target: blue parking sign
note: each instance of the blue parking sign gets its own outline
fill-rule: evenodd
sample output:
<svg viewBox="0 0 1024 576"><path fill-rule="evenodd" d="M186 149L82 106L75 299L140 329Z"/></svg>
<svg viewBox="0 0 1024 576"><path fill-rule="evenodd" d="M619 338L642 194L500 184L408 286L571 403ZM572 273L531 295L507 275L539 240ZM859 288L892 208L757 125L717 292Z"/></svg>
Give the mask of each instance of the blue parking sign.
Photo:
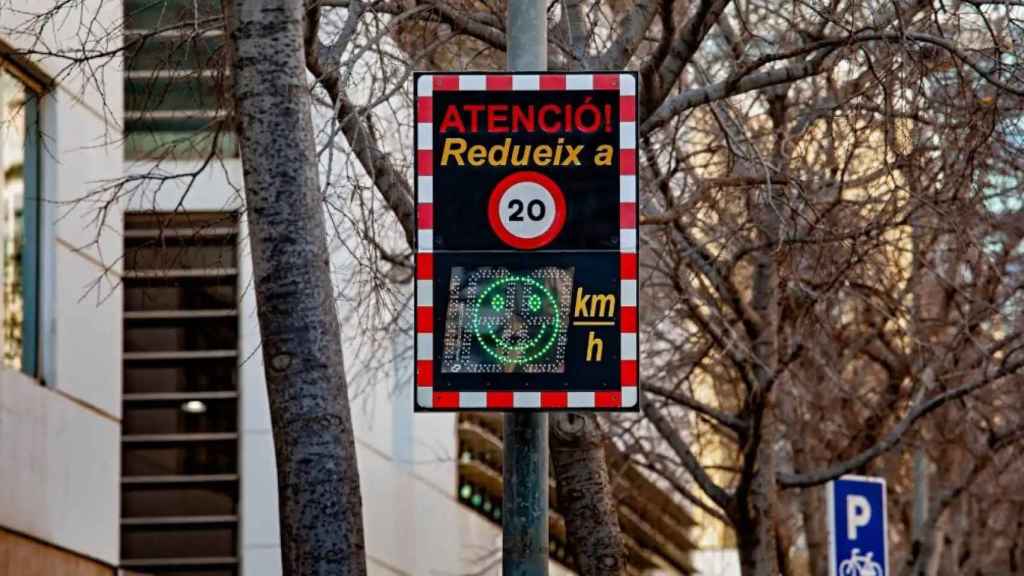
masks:
<svg viewBox="0 0 1024 576"><path fill-rule="evenodd" d="M887 533L886 487L884 479L858 476L844 476L829 483L826 487L830 549L829 576L889 576Z"/></svg>

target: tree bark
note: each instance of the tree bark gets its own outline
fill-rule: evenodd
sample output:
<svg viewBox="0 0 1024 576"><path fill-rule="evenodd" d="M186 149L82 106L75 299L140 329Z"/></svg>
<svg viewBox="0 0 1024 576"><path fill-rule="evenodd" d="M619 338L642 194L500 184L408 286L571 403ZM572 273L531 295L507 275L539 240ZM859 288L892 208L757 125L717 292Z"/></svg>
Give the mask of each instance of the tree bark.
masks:
<svg viewBox="0 0 1024 576"><path fill-rule="evenodd" d="M754 253L751 306L760 322L753 344L755 386L747 398L753 414L752 436L744 450L744 490L740 490L737 529L741 569L744 576L777 576L778 570L774 524L777 513L776 447L777 429L775 412L771 397L778 364L779 336L779 274L775 246L780 237L786 201L783 185L771 185L765 190L755 191L751 203L752 218L757 228L757 244L769 247ZM767 93L775 140L772 160L783 176L787 175L785 142L787 110L785 90Z"/></svg>
<svg viewBox="0 0 1024 576"><path fill-rule="evenodd" d="M736 529L741 572L745 576L779 576L775 527L777 487L775 480L775 456L773 443L762 437L756 456L755 472L749 488L743 498L738 500L738 508L741 518L736 524ZM767 423L766 429L770 429L774 426Z"/></svg>
<svg viewBox="0 0 1024 576"><path fill-rule="evenodd" d="M552 415L550 431L550 448L556 482L559 507L564 516L567 532L567 538L576 562L576 568L581 576L615 576L624 574L626 564L624 547L618 521L617 507L613 495L604 452L604 435L594 414L566 413Z"/></svg>
<svg viewBox="0 0 1024 576"><path fill-rule="evenodd" d="M231 92L240 143L261 340L277 463L283 574L290 576L346 576L366 574L359 480L334 292L329 273L329 260L311 113L311 95L306 83L303 38L305 9L302 0L234 0L224 3L233 83Z"/></svg>
<svg viewBox="0 0 1024 576"><path fill-rule="evenodd" d="M825 511L823 489L819 486L800 490L799 499L804 534L808 552L808 565L811 576L828 576L828 545L825 528Z"/></svg>
<svg viewBox="0 0 1024 576"><path fill-rule="evenodd" d="M828 546L825 516L825 500L824 489L820 486L799 489L795 497L800 516L801 530L806 543L808 559L807 564L808 576L828 576ZM790 423L785 432L792 454L794 469L800 473L812 470L815 464L811 447L818 447L810 437L812 431L801 423L791 395L782 395L780 401L787 419ZM801 359L795 362L793 368L799 371L799 378L809 381L826 382L826 376L818 367L817 363Z"/></svg>

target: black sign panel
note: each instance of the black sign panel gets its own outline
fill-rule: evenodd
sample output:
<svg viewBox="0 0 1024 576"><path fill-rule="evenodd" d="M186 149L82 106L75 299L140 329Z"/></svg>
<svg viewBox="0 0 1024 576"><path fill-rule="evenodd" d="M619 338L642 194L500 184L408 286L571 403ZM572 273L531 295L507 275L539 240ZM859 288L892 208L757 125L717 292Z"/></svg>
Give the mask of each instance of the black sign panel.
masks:
<svg viewBox="0 0 1024 576"><path fill-rule="evenodd" d="M633 73L565 74L497 74L421 74L416 77L417 268L416 305L416 410L637 410L637 326L636 79Z"/></svg>

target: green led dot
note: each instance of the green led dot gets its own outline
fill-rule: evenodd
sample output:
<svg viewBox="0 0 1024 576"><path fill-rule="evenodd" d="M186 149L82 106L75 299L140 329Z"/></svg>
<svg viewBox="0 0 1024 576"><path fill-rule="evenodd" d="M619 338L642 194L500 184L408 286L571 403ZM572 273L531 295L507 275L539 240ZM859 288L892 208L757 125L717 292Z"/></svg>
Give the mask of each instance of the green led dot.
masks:
<svg viewBox="0 0 1024 576"><path fill-rule="evenodd" d="M505 299L500 293L494 296L491 302L491 306L494 311L500 312L504 309L505 303Z"/></svg>
<svg viewBox="0 0 1024 576"><path fill-rule="evenodd" d="M472 493L472 487L468 484L463 484L460 490L460 497L465 500L467 500L471 497Z"/></svg>
<svg viewBox="0 0 1024 576"><path fill-rule="evenodd" d="M540 296L536 293L532 293L529 297L528 302L528 307L531 312L535 312L539 311L542 305L542 301Z"/></svg>
<svg viewBox="0 0 1024 576"><path fill-rule="evenodd" d="M471 498L471 503L474 507L478 507L481 505L482 501L482 495L479 493L474 493Z"/></svg>

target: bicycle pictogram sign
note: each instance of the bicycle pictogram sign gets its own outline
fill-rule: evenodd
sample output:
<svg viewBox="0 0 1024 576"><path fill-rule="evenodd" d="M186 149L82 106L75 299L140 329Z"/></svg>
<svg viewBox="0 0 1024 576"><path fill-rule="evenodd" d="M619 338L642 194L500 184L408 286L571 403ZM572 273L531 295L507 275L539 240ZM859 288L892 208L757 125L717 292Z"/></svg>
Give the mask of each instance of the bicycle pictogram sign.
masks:
<svg viewBox="0 0 1024 576"><path fill-rule="evenodd" d="M826 488L829 540L830 544L829 559L829 576L889 576L887 525L886 486L883 478L846 475L829 482Z"/></svg>
<svg viewBox="0 0 1024 576"><path fill-rule="evenodd" d="M851 556L840 564L840 576L885 576L884 571L880 563L873 559L874 554L871 551L864 554L860 554L858 549L854 548L851 552Z"/></svg>

